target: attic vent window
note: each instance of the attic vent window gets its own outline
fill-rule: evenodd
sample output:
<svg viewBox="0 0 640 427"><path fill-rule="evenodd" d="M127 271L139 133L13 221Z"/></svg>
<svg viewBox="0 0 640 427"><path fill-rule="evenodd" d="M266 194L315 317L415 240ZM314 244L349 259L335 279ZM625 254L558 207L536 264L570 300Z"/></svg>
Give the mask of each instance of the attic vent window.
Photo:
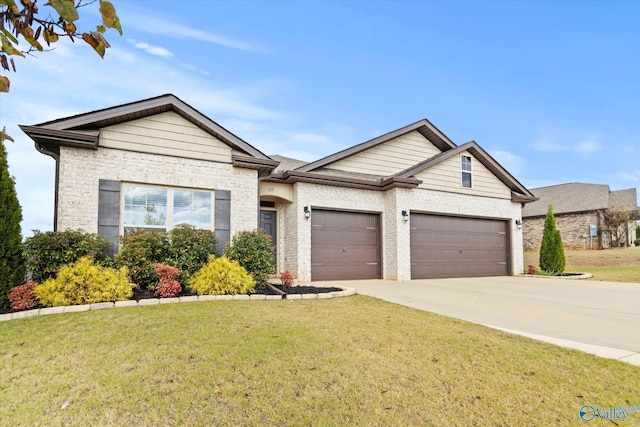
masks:
<svg viewBox="0 0 640 427"><path fill-rule="evenodd" d="M463 155L461 157L461 182L463 188L472 188L472 162L471 156Z"/></svg>

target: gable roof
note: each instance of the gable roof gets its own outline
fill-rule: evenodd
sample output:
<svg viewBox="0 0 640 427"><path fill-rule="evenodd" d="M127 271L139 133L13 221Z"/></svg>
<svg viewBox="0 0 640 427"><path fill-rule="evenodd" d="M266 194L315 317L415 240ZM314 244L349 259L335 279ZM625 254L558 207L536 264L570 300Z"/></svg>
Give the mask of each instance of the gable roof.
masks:
<svg viewBox="0 0 640 427"><path fill-rule="evenodd" d="M431 123L426 118L422 120L388 133L365 142L351 147L295 169L302 172L309 172L328 165L389 141L397 137L413 131L418 131L435 146L442 151L446 151L457 147L452 141Z"/></svg>
<svg viewBox="0 0 640 427"><path fill-rule="evenodd" d="M281 161L280 166L268 177L263 179L267 181L289 183L302 182L341 186L345 187L371 189L383 191L393 187L414 188L423 183L415 175L443 161L464 151L468 151L506 186L511 190L511 198L514 202L529 203L538 199L473 140L461 146L457 146L429 122L425 119L381 136L310 163L281 156L271 156L275 159ZM390 176L381 176L326 168L325 166L379 145L397 137L417 130L431 142L435 140L440 141L435 146L440 149L441 153L395 174Z"/></svg>
<svg viewBox="0 0 640 427"><path fill-rule="evenodd" d="M395 175L397 178L408 178L426 170L431 167L436 165L447 159L466 151L470 153L484 166L506 186L512 191L512 200L517 202L528 203L537 200L537 198L483 149L479 145L475 140L462 145L421 162Z"/></svg>
<svg viewBox="0 0 640 427"><path fill-rule="evenodd" d="M100 128L118 124L170 111L174 112L211 135L228 145L233 149L239 152L240 157L247 156L264 160L274 166L278 164L263 153L172 94L166 94L160 96L68 117L46 122L31 126L22 125L19 127L39 145L49 151L55 151L56 146L73 146L97 149Z"/></svg>
<svg viewBox="0 0 640 427"><path fill-rule="evenodd" d="M523 217L546 216L549 203L553 206L554 214L563 214L601 210L616 206L632 210L637 209L636 188L614 191L610 191L609 185L580 183L568 183L532 189L530 190L540 200L527 205L523 210Z"/></svg>

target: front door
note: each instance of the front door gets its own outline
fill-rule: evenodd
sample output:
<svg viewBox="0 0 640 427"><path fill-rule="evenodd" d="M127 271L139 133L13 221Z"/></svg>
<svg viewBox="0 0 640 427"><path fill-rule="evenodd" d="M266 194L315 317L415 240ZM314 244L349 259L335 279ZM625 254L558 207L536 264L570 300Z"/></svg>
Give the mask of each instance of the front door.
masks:
<svg viewBox="0 0 640 427"><path fill-rule="evenodd" d="M273 258L274 272L276 268L277 240L276 211L260 210L260 226L264 231L267 235L271 236L271 241L274 248L274 260Z"/></svg>

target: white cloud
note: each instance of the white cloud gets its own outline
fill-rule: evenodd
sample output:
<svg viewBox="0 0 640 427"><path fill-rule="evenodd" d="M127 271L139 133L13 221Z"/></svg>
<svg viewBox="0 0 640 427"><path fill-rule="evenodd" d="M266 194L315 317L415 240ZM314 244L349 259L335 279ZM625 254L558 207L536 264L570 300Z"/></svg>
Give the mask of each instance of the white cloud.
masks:
<svg viewBox="0 0 640 427"><path fill-rule="evenodd" d="M124 9L119 13L123 27L127 28L131 28L158 36L182 39L190 39L235 49L252 52L256 52L261 49L253 44L190 27L173 22L169 20L147 15L149 13L137 13L130 9Z"/></svg>
<svg viewBox="0 0 640 427"><path fill-rule="evenodd" d="M573 146L574 150L581 153L591 153L599 151L603 147L600 143L594 139L586 139Z"/></svg>
<svg viewBox="0 0 640 427"><path fill-rule="evenodd" d="M615 178L622 181L629 181L636 182L640 181L640 170L636 170L634 171L619 171L615 174Z"/></svg>
<svg viewBox="0 0 640 427"><path fill-rule="evenodd" d="M582 154L588 154L600 151L603 145L599 142L597 137L589 136L577 142L571 142L569 138L563 138L563 143L559 143L555 141L556 138L549 138L551 137L542 138L533 143L533 148L537 151L549 152L570 151Z"/></svg>
<svg viewBox="0 0 640 427"><path fill-rule="evenodd" d="M154 46L144 42L138 41L134 39L128 39L127 42L131 44L138 49L142 50L152 55L163 57L170 57L174 56L172 52L160 46Z"/></svg>

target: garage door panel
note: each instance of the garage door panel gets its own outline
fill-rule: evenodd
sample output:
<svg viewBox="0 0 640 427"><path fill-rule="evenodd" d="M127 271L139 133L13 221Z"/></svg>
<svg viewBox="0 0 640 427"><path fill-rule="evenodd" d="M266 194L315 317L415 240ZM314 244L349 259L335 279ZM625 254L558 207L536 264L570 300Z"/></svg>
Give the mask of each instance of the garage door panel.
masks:
<svg viewBox="0 0 640 427"><path fill-rule="evenodd" d="M411 266L412 278L476 277L508 274L507 227L505 221L474 218L448 217L439 215L417 214L411 214Z"/></svg>
<svg viewBox="0 0 640 427"><path fill-rule="evenodd" d="M375 214L350 212L326 211L315 209L312 214L311 251L311 272L312 280L333 280L374 279L380 277L379 219L379 215Z"/></svg>

